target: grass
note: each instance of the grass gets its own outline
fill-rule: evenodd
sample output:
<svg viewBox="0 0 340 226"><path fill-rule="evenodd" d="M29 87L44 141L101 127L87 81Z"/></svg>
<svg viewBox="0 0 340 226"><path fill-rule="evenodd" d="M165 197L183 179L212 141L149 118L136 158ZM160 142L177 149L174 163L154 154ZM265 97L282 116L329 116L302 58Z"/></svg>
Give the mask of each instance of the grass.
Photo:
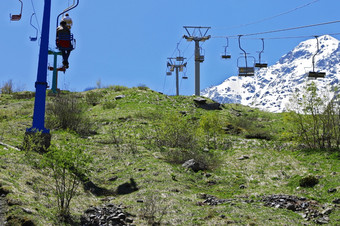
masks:
<svg viewBox="0 0 340 226"><path fill-rule="evenodd" d="M90 178L97 186L115 192L119 185L129 182L131 177L137 183L138 191L123 195L109 195L110 200L116 204L122 204L127 212L132 213L135 225L146 225L151 223L149 215L153 215L155 221L160 220L161 224L178 225L290 225L314 224L311 220L307 222L298 214L288 210L265 207L260 200L263 195L282 194L301 196L315 200L324 206L329 205L336 198L340 198L340 163L339 152L306 151L301 149L284 135L285 128L284 115L265 112L239 105L224 105L221 111L209 111L196 107L193 100L196 97L167 96L145 88L129 88L118 86L93 90L77 94L78 98L88 104L84 113L97 128L96 134L81 136L72 131L52 130L52 143L57 145L67 140L74 140L94 157ZM24 153L0 145L0 187L11 192L6 197L12 203L7 214L19 218L29 218L39 225L56 225L61 224L56 217L55 198L52 191L53 181L45 171L28 163ZM170 147L159 147L155 141L159 127L169 119L168 115L176 115L199 125L198 121L213 114L222 122L220 126L232 125L235 130L231 132L218 131L217 139L222 145L218 145L216 150L211 148L205 151L215 153L220 163L212 170L194 172L183 168L180 164L170 163L164 150L171 151ZM34 100L29 93L0 94L0 141L7 144L18 147L22 145L25 129L31 126ZM91 205L100 205L108 200L106 196L97 196L86 190L81 186L71 204L71 212L74 217L75 222L79 222L79 216ZM232 199L231 202L215 206L199 205L203 200L201 194L213 195L221 199ZM319 184L312 188L299 188L299 179L309 175L320 177ZM335 207L330 216L330 225L340 224L340 209ZM203 150L207 141L201 129L195 136L199 139L197 148ZM258 133L257 128L271 139L246 139L247 135ZM146 201L158 211L153 212L145 208ZM338 188L336 193L328 193L329 188ZM122 99L114 99L119 95L125 95ZM28 208L33 213L28 213L23 210ZM242 155L250 158L239 159ZM244 200L253 200L249 204ZM186 149L181 147L178 151Z"/></svg>

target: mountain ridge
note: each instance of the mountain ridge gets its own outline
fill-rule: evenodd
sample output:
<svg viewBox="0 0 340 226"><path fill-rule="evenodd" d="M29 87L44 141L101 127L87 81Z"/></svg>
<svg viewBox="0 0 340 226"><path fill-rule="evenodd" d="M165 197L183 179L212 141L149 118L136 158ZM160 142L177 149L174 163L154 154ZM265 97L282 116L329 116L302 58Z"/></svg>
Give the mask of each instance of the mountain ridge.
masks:
<svg viewBox="0 0 340 226"><path fill-rule="evenodd" d="M313 70L312 58L315 54L315 71L319 71L326 72L326 78L314 80L317 84L319 92L329 92L329 95L335 95L330 89L332 85L339 84L340 78L340 41L328 35L318 37L320 49L316 56L317 47L315 38L301 42L298 46L281 57L275 64L270 66L266 69L257 70L254 77L243 77L231 76L219 85L208 88L201 92L202 96L208 97L220 103L238 103L249 106L272 112L281 112L289 110L287 107L290 99L295 92L302 90L305 85L308 85L309 79L307 79L308 72Z"/></svg>

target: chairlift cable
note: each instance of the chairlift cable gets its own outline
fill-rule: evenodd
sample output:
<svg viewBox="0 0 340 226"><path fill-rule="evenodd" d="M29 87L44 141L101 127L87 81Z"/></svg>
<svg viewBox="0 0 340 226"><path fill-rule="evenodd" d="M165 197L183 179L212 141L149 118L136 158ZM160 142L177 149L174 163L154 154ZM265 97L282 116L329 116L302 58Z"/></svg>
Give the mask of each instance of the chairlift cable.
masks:
<svg viewBox="0 0 340 226"><path fill-rule="evenodd" d="M337 21L333 21L315 24L307 25L296 27L282 29L269 31L254 33L244 34L241 36L254 36L263 34L267 34L281 32L293 30L303 29L306 28L320 26L337 23L340 23L340 20L335 20ZM315 37L316 35L311 35L307 36L300 36L274 37L270 37L266 38L262 37L262 38L267 39L287 39L302 38ZM213 36L210 38L226 38L226 37L230 39L237 39L239 35L232 35L228 36ZM334 33L332 34L328 34L331 35L340 35L340 33ZM254 39L260 39L258 38L253 38ZM252 38L248 38L248 39L252 39ZM322 36L320 35L318 35L318 36Z"/></svg>
<svg viewBox="0 0 340 226"><path fill-rule="evenodd" d="M325 22L316 24L306 25L297 27L287 28L275 30L268 31L255 33L245 34L242 35L244 36L255 36L265 34L267 34L281 32L293 30L303 29L313 27L327 25L336 23L340 23L340 20L336 20L336 21Z"/></svg>
<svg viewBox="0 0 340 226"><path fill-rule="evenodd" d="M280 13L276 15L265 18L252 22L245 24L238 25L233 27L225 28L213 28L216 29L220 29L218 30L225 29L234 29L247 26L256 24L260 23L276 18L290 13L313 4L321 0L313 0L313 1L297 7L292 9L285 12Z"/></svg>

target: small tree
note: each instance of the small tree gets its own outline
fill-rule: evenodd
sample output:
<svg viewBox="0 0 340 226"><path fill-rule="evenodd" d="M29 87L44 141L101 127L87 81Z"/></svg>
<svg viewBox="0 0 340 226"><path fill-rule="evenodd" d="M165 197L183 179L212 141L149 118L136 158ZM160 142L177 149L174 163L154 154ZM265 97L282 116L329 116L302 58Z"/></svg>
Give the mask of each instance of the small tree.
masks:
<svg viewBox="0 0 340 226"><path fill-rule="evenodd" d="M72 199L75 195L80 181L84 179L79 177L84 177L84 175L88 175L92 159L81 147L77 146L73 146L65 143L62 147L51 146L48 153L44 155L43 165L49 169L55 182L54 186L55 190L54 191L56 196L57 202L58 212L63 221L66 221L70 215L70 204Z"/></svg>
<svg viewBox="0 0 340 226"><path fill-rule="evenodd" d="M14 92L14 86L12 80L10 80L6 82L1 88L1 93L4 94L10 94Z"/></svg>
<svg viewBox="0 0 340 226"><path fill-rule="evenodd" d="M302 95L296 94L292 100L292 104L290 107L291 112L287 118L291 125L292 133L295 140L305 144L310 148L315 149L335 149L339 150L340 146L340 116L339 95L336 91L332 99L329 98L330 95L325 94L321 96L318 91L316 84L312 82L303 90Z"/></svg>

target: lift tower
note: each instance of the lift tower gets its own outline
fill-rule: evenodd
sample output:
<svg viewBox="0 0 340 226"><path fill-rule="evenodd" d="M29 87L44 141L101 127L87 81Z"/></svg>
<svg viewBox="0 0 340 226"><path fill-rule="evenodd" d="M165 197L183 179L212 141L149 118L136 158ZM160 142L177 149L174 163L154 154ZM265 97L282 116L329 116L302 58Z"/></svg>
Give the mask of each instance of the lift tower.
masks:
<svg viewBox="0 0 340 226"><path fill-rule="evenodd" d="M35 83L36 92L35 93L35 100L33 116L33 120L32 127L26 129L26 134L29 135L33 133L41 132L44 140L44 144L46 148L49 146L51 138L50 131L46 129L44 124L45 122L45 104L46 100L47 78L48 51L49 35L50 26L51 4L51 0L44 0L44 10L43 17L41 38L39 56L38 68L37 75L37 79Z"/></svg>
<svg viewBox="0 0 340 226"><path fill-rule="evenodd" d="M200 54L200 47L199 42L203 42L207 40L211 37L210 35L206 36L208 31L211 27L191 26L184 26L184 28L189 36L185 35L182 37L184 38L188 41L195 41L195 94L196 96L200 96L200 63L204 62L204 58L205 57Z"/></svg>
<svg viewBox="0 0 340 226"><path fill-rule="evenodd" d="M171 75L171 74L175 69L176 71L176 95L179 96L179 72L183 72L183 70L186 66L187 65L186 61L184 64L184 61L186 58L179 56L177 57L169 57L168 59L167 66L169 70L169 72L167 72L167 75Z"/></svg>

